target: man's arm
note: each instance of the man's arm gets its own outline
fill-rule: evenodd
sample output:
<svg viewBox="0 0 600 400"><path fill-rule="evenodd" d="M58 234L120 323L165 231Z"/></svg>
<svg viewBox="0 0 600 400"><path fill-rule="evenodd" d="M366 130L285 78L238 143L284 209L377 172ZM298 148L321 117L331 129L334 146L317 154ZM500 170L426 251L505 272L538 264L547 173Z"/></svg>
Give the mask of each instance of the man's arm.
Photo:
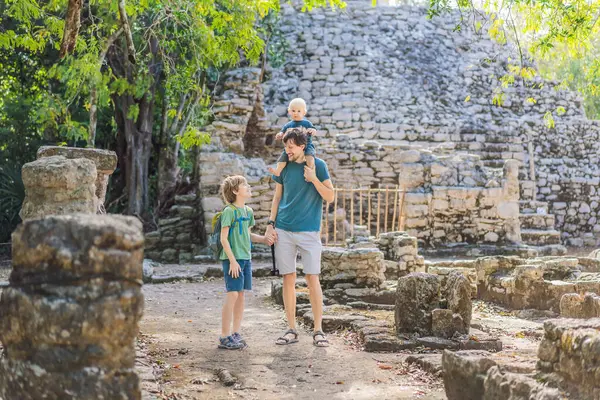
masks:
<svg viewBox="0 0 600 400"><path fill-rule="evenodd" d="M273 199L272 204L269 220L275 221L277 216L279 206L283 192L283 185L279 183L276 183L275 191ZM266 231L265 236L269 244L272 244L276 239L276 233L273 225L269 224Z"/></svg>
<svg viewBox="0 0 600 400"><path fill-rule="evenodd" d="M305 171L304 176L307 181L313 183L313 184L320 195L328 204L334 201L334 190L333 185L330 179L326 179L325 181L321 182L316 175L316 170L310 168L305 165Z"/></svg>

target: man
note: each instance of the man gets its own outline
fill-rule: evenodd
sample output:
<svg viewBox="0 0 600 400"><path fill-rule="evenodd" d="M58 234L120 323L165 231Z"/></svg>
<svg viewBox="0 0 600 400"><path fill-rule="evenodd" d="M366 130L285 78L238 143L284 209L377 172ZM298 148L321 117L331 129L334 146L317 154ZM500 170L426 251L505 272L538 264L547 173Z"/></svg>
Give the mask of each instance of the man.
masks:
<svg viewBox="0 0 600 400"><path fill-rule="evenodd" d="M315 158L315 170L307 167L304 151L307 141L306 134L297 129L291 129L285 133L283 140L289 161L279 176L273 176L276 185L268 227L265 235L271 243L275 242L275 257L278 269L283 276L283 293L284 305L289 328L275 343L282 345L298 342L298 334L296 328L296 255L300 252L309 293L314 320L313 345L324 348L330 344L322 331L323 298L319 277L321 265L321 252L322 248L320 233L323 200L331 203L334 199L334 190L326 164L322 159Z"/></svg>

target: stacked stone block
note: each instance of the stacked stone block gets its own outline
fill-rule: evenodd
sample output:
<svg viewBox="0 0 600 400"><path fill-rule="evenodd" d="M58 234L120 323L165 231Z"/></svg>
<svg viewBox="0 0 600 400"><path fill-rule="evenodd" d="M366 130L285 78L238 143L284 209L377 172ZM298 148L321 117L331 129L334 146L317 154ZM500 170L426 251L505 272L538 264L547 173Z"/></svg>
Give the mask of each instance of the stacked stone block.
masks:
<svg viewBox="0 0 600 400"><path fill-rule="evenodd" d="M20 213L23 220L54 214L85 213L95 214L98 206L98 199L95 194L96 190L97 170L93 161L84 158L68 159L63 156L52 156L41 158L24 165L22 169L22 177L25 188L25 198Z"/></svg>
<svg viewBox="0 0 600 400"><path fill-rule="evenodd" d="M198 232L196 232L200 212L196 195L192 194L176 196L174 205L170 208L168 217L158 220L158 230L146 234L146 258L157 261L168 263L188 263L193 261L194 254L200 242Z"/></svg>
<svg viewBox="0 0 600 400"><path fill-rule="evenodd" d="M424 262L424 258L418 255L418 246L417 239L409 235L405 232L391 232L381 234L375 241L375 245L383 252L385 260L386 268L385 274L387 279L396 279L411 272L425 272Z"/></svg>
<svg viewBox="0 0 600 400"><path fill-rule="evenodd" d="M385 267L383 253L376 249L372 248L356 249L334 248L324 248L321 257L322 266L321 277L321 282L325 288L332 287L336 284L341 283L350 283L358 287L373 287L378 288L385 280Z"/></svg>
<svg viewBox="0 0 600 400"><path fill-rule="evenodd" d="M141 223L133 217L74 214L26 221L13 233L13 268L10 278L10 287L3 289L0 301L0 340L3 346L3 352L0 358L0 397L7 399L140 399L139 380L134 370L135 356L135 339L143 309L142 279L143 239Z"/></svg>

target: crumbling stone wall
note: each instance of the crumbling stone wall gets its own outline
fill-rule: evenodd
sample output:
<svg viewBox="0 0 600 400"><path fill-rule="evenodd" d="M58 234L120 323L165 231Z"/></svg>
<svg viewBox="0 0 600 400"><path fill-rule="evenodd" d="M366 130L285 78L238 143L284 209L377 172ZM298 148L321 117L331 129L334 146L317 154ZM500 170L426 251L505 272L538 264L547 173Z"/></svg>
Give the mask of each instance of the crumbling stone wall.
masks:
<svg viewBox="0 0 600 400"><path fill-rule="evenodd" d="M523 258L515 256L493 256L480 258L473 260L464 260L433 262L428 262L426 266L428 272L438 275L442 280L450 273L455 271L464 275L468 278L472 286L476 285L476 296L483 300L496 302L514 309L522 309L533 308L541 310L551 310L557 312L561 309L561 298L570 305L579 301L586 292L599 293L600 287L600 264L597 260L585 257L554 257ZM574 298L567 294L576 294Z"/></svg>
<svg viewBox="0 0 600 400"><path fill-rule="evenodd" d="M600 317L600 296L594 293L585 293L584 295L576 293L569 293L562 296L560 302L560 316L568 318L589 318Z"/></svg>
<svg viewBox="0 0 600 400"><path fill-rule="evenodd" d="M24 221L12 235L13 269L10 276L10 286L3 289L0 301L0 340L4 349L0 358L0 397L6 399L141 399L139 381L134 369L135 357L135 339L143 309L142 278L143 236L141 223L135 218L122 216L98 216L86 214L72 214Z"/></svg>
<svg viewBox="0 0 600 400"><path fill-rule="evenodd" d="M589 399L595 399L600 398L600 381L598 377L598 360L600 360L600 318L586 320L568 319L561 319L549 320L544 323L544 338L538 349L538 369L566 385L576 388Z"/></svg>
<svg viewBox="0 0 600 400"><path fill-rule="evenodd" d="M436 157L425 152L412 151L410 156L405 156L399 172L400 186L405 188L408 192L405 198L406 226L407 232L432 246L456 242L517 243L521 241L519 216L518 167L514 161L507 161L502 176L498 177L487 171L477 156Z"/></svg>
<svg viewBox="0 0 600 400"><path fill-rule="evenodd" d="M372 248L358 249L332 248L324 248L321 257L322 266L321 281L326 289L333 286L338 283L351 283L357 287L373 287L377 288L385 281L385 267L383 253L377 249Z"/></svg>

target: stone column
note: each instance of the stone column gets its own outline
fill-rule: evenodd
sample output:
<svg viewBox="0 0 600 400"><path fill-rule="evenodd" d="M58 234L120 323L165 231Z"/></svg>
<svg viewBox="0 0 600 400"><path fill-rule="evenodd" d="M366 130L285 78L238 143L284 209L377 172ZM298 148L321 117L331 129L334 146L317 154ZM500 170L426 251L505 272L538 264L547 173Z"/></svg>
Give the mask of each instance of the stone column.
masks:
<svg viewBox="0 0 600 400"><path fill-rule="evenodd" d="M37 156L38 159L58 155L63 156L69 159L80 159L82 158L90 160L95 164L97 172L97 177L95 182L96 188L96 195L98 199L97 208L98 213L104 213L104 204L109 176L115 171L117 164L117 156L115 152L108 150L89 148L78 148L54 146L43 146L38 149Z"/></svg>
<svg viewBox="0 0 600 400"><path fill-rule="evenodd" d="M62 156L47 157L25 164L22 169L22 177L25 188L25 198L20 214L23 220L55 214L84 213L95 213L97 208L97 199L95 193L95 184L97 173L95 165L92 161L85 159L68 159Z"/></svg>
<svg viewBox="0 0 600 400"><path fill-rule="evenodd" d="M0 363L0 399L141 399L139 381L134 369L136 336L143 309L142 278L143 236L141 223L134 217L74 214L24 221L12 235L13 268L10 278L10 287L3 290L0 302L0 339L4 348Z"/></svg>
<svg viewBox="0 0 600 400"><path fill-rule="evenodd" d="M521 235L519 215L519 182L518 178L519 168L519 162L515 160L506 160L504 164L503 173L503 199L498 205L498 217L504 220L504 228L507 240L514 243L521 243L522 240Z"/></svg>

